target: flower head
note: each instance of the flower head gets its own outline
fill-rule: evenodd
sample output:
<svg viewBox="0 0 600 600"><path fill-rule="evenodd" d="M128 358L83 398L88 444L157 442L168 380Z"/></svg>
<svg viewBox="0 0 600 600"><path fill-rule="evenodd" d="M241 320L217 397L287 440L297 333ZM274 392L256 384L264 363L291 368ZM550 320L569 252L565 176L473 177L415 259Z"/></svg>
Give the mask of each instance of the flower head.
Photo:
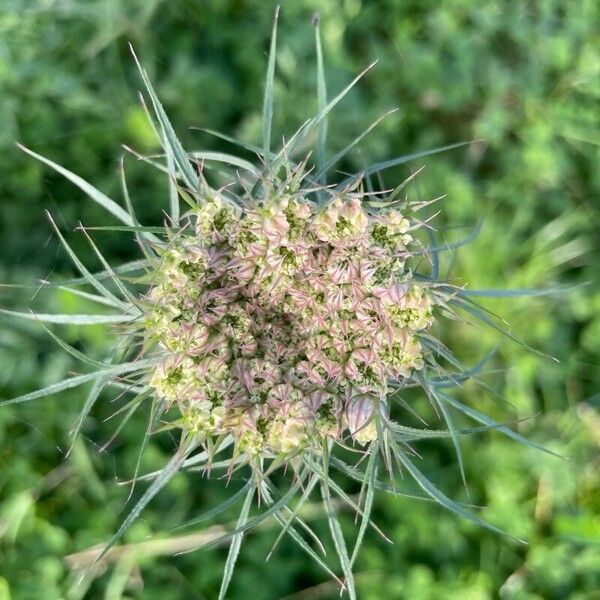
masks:
<svg viewBox="0 0 600 600"><path fill-rule="evenodd" d="M345 431L363 444L376 437L376 429L356 420L357 408L387 394L390 379L406 380L423 365L422 348L415 336L432 325L434 300L423 286L413 282L410 271L394 261L398 248L410 258L406 237L394 245L391 233L381 245L380 229L406 232L409 221L397 211L375 216L356 197L345 199L338 196L319 206L302 197L290 201L283 192L279 201L276 190L271 200L237 212L235 219L223 216L224 207L212 200L190 217L189 231L175 237L163 254L149 294L146 336L159 341L154 353L161 359L150 382L157 394L176 401L182 414L188 414L211 385L220 393L183 425L198 429L202 416L211 424L202 431L213 436L232 435L240 452L275 454L296 452L305 447L319 448L326 438L342 439ZM308 395L322 398L332 394L341 400L340 410L329 411L325 428L323 403L309 402ZM390 264L387 281L374 290L369 275ZM234 412L241 418L231 421L220 417Z"/></svg>

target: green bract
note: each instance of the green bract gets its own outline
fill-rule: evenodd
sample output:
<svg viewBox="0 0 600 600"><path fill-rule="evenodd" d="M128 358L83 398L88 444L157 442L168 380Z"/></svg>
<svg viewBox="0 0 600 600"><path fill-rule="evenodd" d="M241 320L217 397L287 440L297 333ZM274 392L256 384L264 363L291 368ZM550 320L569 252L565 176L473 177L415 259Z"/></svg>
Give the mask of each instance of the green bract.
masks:
<svg viewBox="0 0 600 600"><path fill-rule="evenodd" d="M445 495L418 469L410 444L434 437L451 438L462 471L458 431L450 413L457 410L480 424L476 430L495 429L520 442L535 446L513 431L452 397L451 390L481 372L489 356L473 369L465 369L446 346L432 335L434 320L464 312L501 331L495 319L471 300L472 293L440 279L438 254L448 248L437 245L428 214L428 202L409 202L402 193L413 177L391 190L375 190L370 177L387 168L464 144L456 144L389 160L337 181L328 182L332 169L365 135L327 161L326 150L327 118L361 76L328 102L317 26L318 111L275 152L271 148L276 32L274 25L265 91L262 148L249 147L258 157L254 163L230 154L184 151L141 65L140 71L155 115L150 119L165 151L160 159L145 159L167 175L170 184L169 217L161 228L139 225L123 178L124 208L73 173L27 149L22 149L61 173L123 223L113 229L133 232L145 258L112 268L89 239L105 268L101 273L90 273L56 228L59 237L83 277L68 284L68 289L113 310L110 314L60 315L2 312L56 324L111 324L120 340L117 351L100 364L51 334L64 349L97 369L7 402L19 403L92 382L76 431L107 385L131 395L127 408L149 412L152 431L169 428L180 433L179 448L162 471L145 476L151 484L96 560L100 559L178 471L191 468L245 477L244 487L232 496L232 502L245 498L236 527L220 540L232 540L220 596L225 597L244 532L271 517L355 599L352 567L370 519L374 491L380 488L402 496L394 478L400 468L412 477L428 498L481 525L497 530ZM298 512L318 485L343 574L339 579L322 556L320 541ZM447 424L443 429L409 427L406 417L412 408L403 397L405 389L419 387ZM358 534L350 549L336 516L337 501L350 507L359 517ZM225 185L214 188L205 177L203 166L215 162L228 179ZM345 492L334 471L361 483L358 501ZM316 164L298 153L314 136ZM262 510L252 515L253 499L260 498Z"/></svg>

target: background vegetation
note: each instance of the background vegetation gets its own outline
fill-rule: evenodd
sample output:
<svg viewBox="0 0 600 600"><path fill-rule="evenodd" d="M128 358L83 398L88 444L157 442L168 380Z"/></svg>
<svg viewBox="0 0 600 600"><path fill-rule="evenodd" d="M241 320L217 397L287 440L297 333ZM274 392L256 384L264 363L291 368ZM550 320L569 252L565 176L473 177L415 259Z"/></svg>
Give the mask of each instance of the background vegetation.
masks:
<svg viewBox="0 0 600 600"><path fill-rule="evenodd" d="M399 106L342 166L356 171L369 162L466 139L486 140L385 174L386 183L396 182L424 164L417 191L422 198L446 194L437 223L448 241L460 239L481 221L479 238L447 261L452 281L485 288L526 287L592 281L587 287L554 299L530 298L487 302L524 341L560 359L560 365L539 357L493 332L463 325L447 329L446 339L470 365L496 345L499 349L485 379L512 407L465 385L461 398L570 458L566 462L526 449L494 433L463 439L470 497L464 492L449 442L422 445L423 468L450 495L482 506L482 517L530 543L522 546L461 521L435 505L380 495L375 508L377 521L395 543L391 547L370 533L356 566L360 599L596 599L600 597L600 393L599 191L600 7L594 0L517 2L462 0L302 0L283 3L276 87L276 134L290 133L316 107L312 12L320 10L330 93L334 93L375 57L380 62L336 110L330 126L330 152L338 151L385 110ZM209 127L254 143L260 139L260 109L273 4L264 0L0 0L0 280L10 283L71 276L72 270L42 214L46 207L69 233L78 222L106 225L108 217L69 184L15 149L15 139L77 172L104 191L118 197L117 161L121 142L147 153L158 149L136 97L140 85L126 43L134 43L188 149L232 147L188 126ZM108 448L103 448L115 429L110 396L90 417L68 460L69 433L83 400L82 391L0 410L0 599L117 598L216 598L226 549L167 557L144 543L229 495L222 482L180 475L152 504L124 539L135 551L121 554L88 585L76 587L77 571L65 557L108 539L122 517L129 489L115 484L132 473L146 422L135 417ZM230 593L230 598L336 598L336 590L293 544L283 543L268 563L264 560L277 532L268 526L245 540ZM37 388L80 368L36 324L12 322L2 316L0 331L0 400ZM147 223L158 222L167 197L163 182L130 157L125 162L136 207ZM83 302L64 295L0 288L0 305L86 311ZM102 328L66 329L61 333L80 348L100 356L109 342ZM117 261L137 256L127 233L95 236L105 253ZM169 437L156 437L144 455L144 471L163 465L172 445ZM68 238L94 266L94 259L75 231ZM309 516L317 531L327 532L319 511ZM200 524L195 534L212 535L214 524ZM167 532L172 544L182 544L181 533Z"/></svg>

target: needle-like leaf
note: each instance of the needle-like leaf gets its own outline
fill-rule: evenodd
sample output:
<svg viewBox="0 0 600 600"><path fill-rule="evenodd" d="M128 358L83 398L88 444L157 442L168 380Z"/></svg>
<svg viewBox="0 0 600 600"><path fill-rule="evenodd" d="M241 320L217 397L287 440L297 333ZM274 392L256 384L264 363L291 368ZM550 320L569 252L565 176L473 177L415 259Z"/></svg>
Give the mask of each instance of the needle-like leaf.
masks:
<svg viewBox="0 0 600 600"><path fill-rule="evenodd" d="M230 546L227 558L223 576L219 593L219 600L224 600L230 583L234 568L240 549L244 533L241 532L233 536ZM246 524L252 501L256 491L253 486L249 488L237 522L237 527L240 528Z"/></svg>
<svg viewBox="0 0 600 600"><path fill-rule="evenodd" d="M267 161L270 155L271 135L273 112L274 81L277 40L277 28L279 12L279 6L277 6L274 14L271 39L266 78L264 99L263 104L263 155Z"/></svg>
<svg viewBox="0 0 600 600"><path fill-rule="evenodd" d="M126 225L133 225L131 218L126 211L115 202L79 176L70 171L47 158L40 155L20 144L16 146L27 154L49 166L72 182L83 191L94 201L100 205Z"/></svg>

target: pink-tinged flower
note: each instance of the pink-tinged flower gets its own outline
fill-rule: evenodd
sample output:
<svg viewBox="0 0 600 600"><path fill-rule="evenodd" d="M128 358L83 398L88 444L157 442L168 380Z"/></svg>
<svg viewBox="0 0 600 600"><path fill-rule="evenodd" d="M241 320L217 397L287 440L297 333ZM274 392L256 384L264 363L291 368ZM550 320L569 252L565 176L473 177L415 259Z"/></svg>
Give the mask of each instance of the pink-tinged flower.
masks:
<svg viewBox="0 0 600 600"><path fill-rule="evenodd" d="M393 325L400 328L407 327L414 331L418 331L428 327L433 323L432 302L430 297L423 288L414 284L405 283L392 286L387 293L382 298L382 302L386 308Z"/></svg>
<svg viewBox="0 0 600 600"><path fill-rule="evenodd" d="M347 377L352 383L353 387L365 391L386 390L386 375L384 367L376 353L371 348L360 348L353 351L346 363L344 370Z"/></svg>
<svg viewBox="0 0 600 600"><path fill-rule="evenodd" d="M262 233L271 244L277 244L287 241L287 233L289 229L289 224L284 210L284 206L280 203L274 203L264 206L260 212L260 220Z"/></svg>
<svg viewBox="0 0 600 600"><path fill-rule="evenodd" d="M358 444L376 439L374 403L379 395L386 392L389 379L407 377L423 365L422 347L410 332L427 328L432 322L430 297L423 288L416 286L404 270L402 255L409 230L404 216L394 211L371 218L364 210L359 197L336 197L321 208L285 195L237 213L216 199L197 215L198 241L192 236L175 237L163 261L154 289L148 294L149 326L164 349L174 353L176 363L158 368L153 378L154 387L186 408L186 402L196 407L185 414L189 426L205 435L212 430L234 435L239 450L257 455L262 451L288 452L323 437L338 439L348 427Z"/></svg>
<svg viewBox="0 0 600 600"><path fill-rule="evenodd" d="M387 289L386 293L382 295L382 303L387 306L392 305L398 305L408 293L410 289L411 285L410 283L400 283L393 285Z"/></svg>
<svg viewBox="0 0 600 600"><path fill-rule="evenodd" d="M352 232L355 233L361 234L365 232L368 226L368 218L364 211L363 211L361 202L358 198L354 198L349 201L344 203L339 213L339 217L347 220L351 227Z"/></svg>
<svg viewBox="0 0 600 600"><path fill-rule="evenodd" d="M359 279L360 257L349 251L345 248L338 247L333 250L328 258L326 273L330 277L332 282L336 284L348 284Z"/></svg>
<svg viewBox="0 0 600 600"><path fill-rule="evenodd" d="M340 211L343 204L341 199L337 198L329 203L326 209L318 213L315 217L313 222L313 226L316 237L321 241L327 242L337 239L335 235L336 226Z"/></svg>
<svg viewBox="0 0 600 600"><path fill-rule="evenodd" d="M376 413L378 402L377 398L371 395L365 394L360 394L351 397L347 404L345 414L346 425L352 437L361 443L365 443L376 438L376 429L375 436L371 437L373 433L371 429L366 430L374 419Z"/></svg>
<svg viewBox="0 0 600 600"><path fill-rule="evenodd" d="M424 364L421 345L417 339L406 329L395 333L393 341L381 345L379 352L380 359L385 363L391 376L397 379L410 377L413 370L419 370L423 368Z"/></svg>
<svg viewBox="0 0 600 600"><path fill-rule="evenodd" d="M208 351L210 332L208 328L200 324L184 323L179 323L177 328L173 328L171 336L167 336L166 342L170 350L177 352L184 352L192 356L196 356Z"/></svg>

